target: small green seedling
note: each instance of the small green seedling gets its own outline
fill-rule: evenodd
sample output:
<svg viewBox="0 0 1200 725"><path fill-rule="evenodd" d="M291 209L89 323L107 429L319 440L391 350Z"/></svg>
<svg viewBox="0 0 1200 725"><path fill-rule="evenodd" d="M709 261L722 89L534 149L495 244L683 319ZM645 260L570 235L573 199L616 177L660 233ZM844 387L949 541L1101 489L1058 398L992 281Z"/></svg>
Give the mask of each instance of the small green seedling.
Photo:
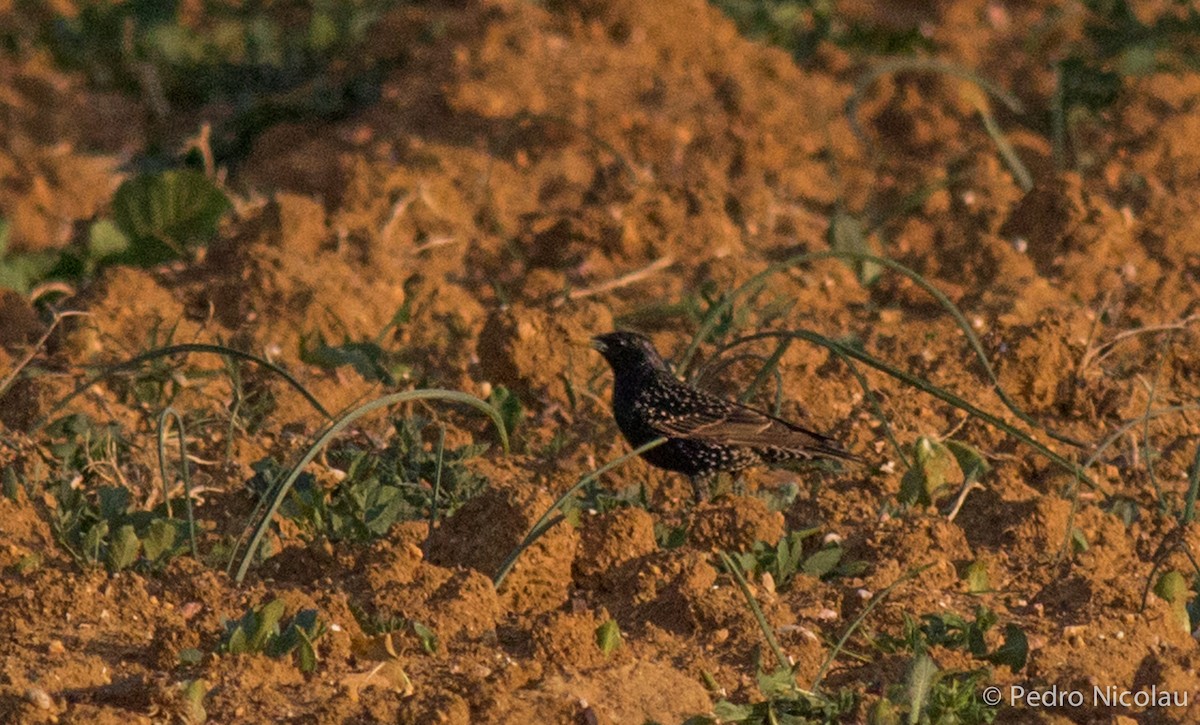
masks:
<svg viewBox="0 0 1200 725"><path fill-rule="evenodd" d="M797 573L803 573L823 580L838 576L853 576L866 570L865 562L842 562L844 551L839 543L832 542L821 545L816 542L820 529L814 527L788 532L774 545L760 541L755 543L750 551L733 555L734 559L746 573L760 576L770 573L777 589L786 590Z"/></svg>
<svg viewBox="0 0 1200 725"><path fill-rule="evenodd" d="M450 513L484 488L487 479L467 468L465 462L487 450L488 444L475 444L446 449L435 445L426 447L422 435L426 422L402 419L396 422L396 433L383 451L357 449L350 446L331 452L329 458L334 465L344 466L345 476L335 487L325 488L309 473L301 473L279 509L280 515L295 522L308 538L338 541L369 542L386 536L391 527L398 522L425 519L433 505L442 513ZM283 468L272 459L264 459L252 465L256 473L247 485L258 496L268 495L282 475Z"/></svg>
<svg viewBox="0 0 1200 725"><path fill-rule="evenodd" d="M618 624L614 619L609 619L597 627L595 634L597 646L606 657L609 656L621 646L622 642L622 636Z"/></svg>
<svg viewBox="0 0 1200 725"><path fill-rule="evenodd" d="M916 653L926 652L934 646L965 651L974 657L995 665L1007 665L1014 674L1025 667L1028 654L1028 644L1026 635L1020 627L1011 623L1004 625L1003 644L990 652L984 637L998 622L998 617L984 605L976 607L974 620L969 620L955 613L929 614L923 615L918 622L906 614L903 634L898 638L884 635L875 642L885 651L893 652L906 650Z"/></svg>
<svg viewBox="0 0 1200 725"><path fill-rule="evenodd" d="M130 490L123 487L106 486L99 488L92 497L66 481L51 491L56 503L51 524L55 537L80 565L88 568L103 565L111 574L135 567L144 571L161 571L171 559L188 550L188 521L167 517L165 503L151 511L133 510Z"/></svg>
<svg viewBox="0 0 1200 725"><path fill-rule="evenodd" d="M1155 594L1169 604L1172 618L1178 627L1189 634L1194 630L1192 611L1195 607L1194 603L1189 605L1193 593L1189 587L1185 577L1178 571L1172 570L1162 574L1154 587Z"/></svg>
<svg viewBox="0 0 1200 725"><path fill-rule="evenodd" d="M956 487L964 489L972 485L990 468L983 456L973 446L954 440L940 441L931 437L921 436L913 445L913 466L902 476L899 500L904 505L932 505L944 498ZM961 471L963 479L959 484L952 483L955 467Z"/></svg>
<svg viewBox="0 0 1200 725"><path fill-rule="evenodd" d="M277 658L296 652L299 669L306 674L315 671L318 660L314 643L326 632L326 625L320 620L316 610L303 610L297 613L286 627L280 627L285 608L282 599L274 599L265 605L248 610L239 621L225 621L226 633L219 650L229 654L249 654L258 653Z"/></svg>

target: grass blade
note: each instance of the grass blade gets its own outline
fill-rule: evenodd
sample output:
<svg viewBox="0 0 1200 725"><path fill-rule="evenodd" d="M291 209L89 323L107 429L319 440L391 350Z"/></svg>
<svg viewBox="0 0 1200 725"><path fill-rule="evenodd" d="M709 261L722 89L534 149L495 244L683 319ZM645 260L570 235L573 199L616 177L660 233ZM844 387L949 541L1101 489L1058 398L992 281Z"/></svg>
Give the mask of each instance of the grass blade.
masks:
<svg viewBox="0 0 1200 725"><path fill-rule="evenodd" d="M190 478L187 459L186 434L183 418L173 407L166 407L158 418L157 445L160 473L162 480L164 499L168 518L172 518L168 481L166 470L166 451L167 421L169 417L174 417L178 435L181 479L184 487L185 505L192 556L199 559L190 483Z"/></svg>
<svg viewBox="0 0 1200 725"><path fill-rule="evenodd" d="M833 662L840 653L848 640L874 608L881 603L901 584L914 578L933 565L928 564L923 566L910 569L886 587L868 603L851 624L827 656L814 679L811 689L814 692L819 692L821 683Z"/></svg>

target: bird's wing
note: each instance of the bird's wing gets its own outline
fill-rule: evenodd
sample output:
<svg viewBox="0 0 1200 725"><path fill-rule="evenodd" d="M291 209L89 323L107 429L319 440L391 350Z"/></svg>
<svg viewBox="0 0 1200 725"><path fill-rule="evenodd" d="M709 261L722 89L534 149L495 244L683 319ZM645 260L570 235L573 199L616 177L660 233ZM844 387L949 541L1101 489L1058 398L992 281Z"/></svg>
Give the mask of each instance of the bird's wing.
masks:
<svg viewBox="0 0 1200 725"><path fill-rule="evenodd" d="M796 451L810 451L815 456L828 456L850 460L857 460L834 439L749 407L730 402L713 400L710 405L706 399L697 399L686 413L669 414L661 413L652 417L649 424L659 433L666 436L687 438L719 444L764 448L778 448Z"/></svg>

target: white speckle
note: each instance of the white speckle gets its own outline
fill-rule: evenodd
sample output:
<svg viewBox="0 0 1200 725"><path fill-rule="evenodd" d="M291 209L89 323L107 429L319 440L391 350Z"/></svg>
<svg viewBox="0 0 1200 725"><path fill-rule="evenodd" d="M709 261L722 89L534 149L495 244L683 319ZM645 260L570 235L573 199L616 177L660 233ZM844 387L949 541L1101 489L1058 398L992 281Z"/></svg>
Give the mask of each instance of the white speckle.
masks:
<svg viewBox="0 0 1200 725"><path fill-rule="evenodd" d="M1014 248L1018 253L1025 254L1028 248L1028 242L1022 237L1016 237L1012 243Z"/></svg>

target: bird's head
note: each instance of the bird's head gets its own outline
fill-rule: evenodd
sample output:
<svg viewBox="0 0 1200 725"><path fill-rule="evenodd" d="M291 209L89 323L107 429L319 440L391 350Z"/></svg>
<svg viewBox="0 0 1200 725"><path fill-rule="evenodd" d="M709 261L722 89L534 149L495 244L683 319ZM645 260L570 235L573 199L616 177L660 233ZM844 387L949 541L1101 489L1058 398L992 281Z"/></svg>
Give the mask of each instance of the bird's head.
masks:
<svg viewBox="0 0 1200 725"><path fill-rule="evenodd" d="M600 352L615 372L649 369L667 371L668 367L649 339L637 333L622 331L618 331L595 336L591 339L592 347Z"/></svg>

